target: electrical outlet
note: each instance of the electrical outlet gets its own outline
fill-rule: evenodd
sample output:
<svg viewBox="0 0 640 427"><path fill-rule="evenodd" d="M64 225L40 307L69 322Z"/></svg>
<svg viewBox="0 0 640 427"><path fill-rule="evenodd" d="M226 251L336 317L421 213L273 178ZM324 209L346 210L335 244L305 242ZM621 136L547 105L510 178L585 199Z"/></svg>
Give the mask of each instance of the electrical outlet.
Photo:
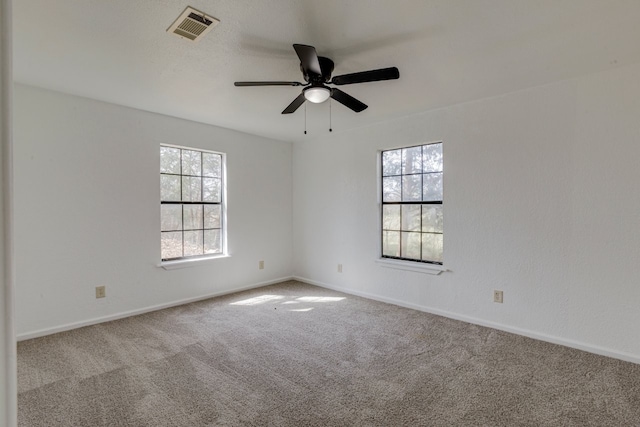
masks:
<svg viewBox="0 0 640 427"><path fill-rule="evenodd" d="M264 261L262 260L260 261L259 262L259 269L262 269L260 270L264 269Z"/></svg>
<svg viewBox="0 0 640 427"><path fill-rule="evenodd" d="M503 303L503 291L501 290L494 290L493 297L494 302L497 303Z"/></svg>
<svg viewBox="0 0 640 427"><path fill-rule="evenodd" d="M342 273L342 264L338 264L337 269L338 273Z"/></svg>
<svg viewBox="0 0 640 427"><path fill-rule="evenodd" d="M104 286L98 286L95 288L96 298L105 298L106 296L106 287Z"/></svg>

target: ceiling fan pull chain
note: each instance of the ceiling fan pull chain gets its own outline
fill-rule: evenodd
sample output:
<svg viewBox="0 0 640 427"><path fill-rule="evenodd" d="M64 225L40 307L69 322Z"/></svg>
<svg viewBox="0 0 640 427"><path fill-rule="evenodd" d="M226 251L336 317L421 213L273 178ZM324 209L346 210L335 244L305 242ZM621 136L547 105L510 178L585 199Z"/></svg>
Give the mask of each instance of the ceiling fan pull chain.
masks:
<svg viewBox="0 0 640 427"><path fill-rule="evenodd" d="M332 132L332 105L331 100L329 100L330 120L330 126L329 131Z"/></svg>
<svg viewBox="0 0 640 427"><path fill-rule="evenodd" d="M305 120L304 133L306 136L307 132L307 112L306 101L305 104Z"/></svg>

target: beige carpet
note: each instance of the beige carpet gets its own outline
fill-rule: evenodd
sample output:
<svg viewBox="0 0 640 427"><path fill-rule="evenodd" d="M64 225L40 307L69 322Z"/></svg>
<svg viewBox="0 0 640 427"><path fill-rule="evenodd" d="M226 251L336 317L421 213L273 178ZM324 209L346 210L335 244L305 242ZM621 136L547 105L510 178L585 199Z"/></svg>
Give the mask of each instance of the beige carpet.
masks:
<svg viewBox="0 0 640 427"><path fill-rule="evenodd" d="M285 283L18 343L19 426L207 426L230 425L295 426L640 426L640 366L387 304L343 294L297 282Z"/></svg>

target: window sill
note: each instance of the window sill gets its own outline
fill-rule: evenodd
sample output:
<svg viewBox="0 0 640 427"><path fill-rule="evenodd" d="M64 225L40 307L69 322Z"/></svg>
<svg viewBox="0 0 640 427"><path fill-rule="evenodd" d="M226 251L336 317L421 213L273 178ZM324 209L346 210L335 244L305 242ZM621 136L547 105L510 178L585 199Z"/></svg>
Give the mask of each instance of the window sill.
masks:
<svg viewBox="0 0 640 427"><path fill-rule="evenodd" d="M380 267L397 269L401 270L417 272L427 274L435 275L439 275L440 273L448 271L443 265L421 263L417 262L395 260L383 258L380 258L374 261L382 266Z"/></svg>
<svg viewBox="0 0 640 427"><path fill-rule="evenodd" d="M213 261L230 257L230 255L213 255L215 256L210 256L188 259L169 261L163 261L156 266L167 270L171 270L192 267L199 266L205 264L211 263Z"/></svg>

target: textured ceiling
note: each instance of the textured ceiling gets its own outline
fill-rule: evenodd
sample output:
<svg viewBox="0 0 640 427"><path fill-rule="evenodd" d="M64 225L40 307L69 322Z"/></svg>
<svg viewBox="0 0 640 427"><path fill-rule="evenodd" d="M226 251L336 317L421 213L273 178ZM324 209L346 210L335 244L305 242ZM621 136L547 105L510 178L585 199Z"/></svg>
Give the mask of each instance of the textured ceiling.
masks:
<svg viewBox="0 0 640 427"><path fill-rule="evenodd" d="M629 64L640 62L640 1L636 0L348 0L274 0L270 1L244 0L24 0L14 1L14 76L19 82L292 142L328 133L329 103L307 106L308 137L304 135L305 107L290 115L279 114L298 94L300 87L233 87L235 80L303 80L292 43L309 44L336 63L334 75L392 66L399 67L401 79L340 87L370 106L359 115L334 102L332 106L333 129L338 131L396 117L530 87ZM199 43L190 43L165 31L186 6L191 6L219 19L221 23Z"/></svg>

